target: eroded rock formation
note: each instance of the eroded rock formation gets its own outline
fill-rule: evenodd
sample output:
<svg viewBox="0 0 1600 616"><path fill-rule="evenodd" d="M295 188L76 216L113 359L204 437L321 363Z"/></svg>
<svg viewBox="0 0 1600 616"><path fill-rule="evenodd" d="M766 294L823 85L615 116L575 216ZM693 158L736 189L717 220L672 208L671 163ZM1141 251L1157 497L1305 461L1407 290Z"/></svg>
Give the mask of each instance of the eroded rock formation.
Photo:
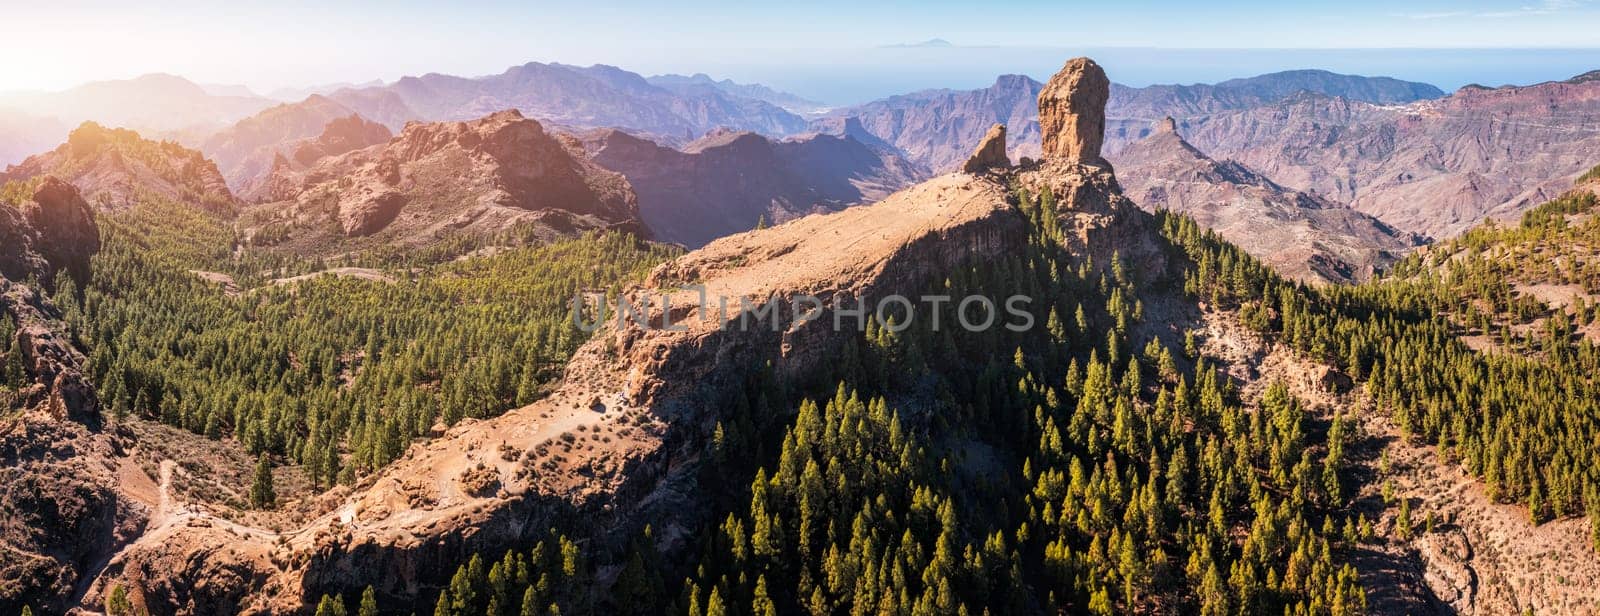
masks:
<svg viewBox="0 0 1600 616"><path fill-rule="evenodd" d="M1110 95L1110 83L1102 68L1092 60L1080 57L1071 60L1043 86L1038 97L1043 157L1087 164L1102 164L1101 153L1105 129L1105 107Z"/></svg>

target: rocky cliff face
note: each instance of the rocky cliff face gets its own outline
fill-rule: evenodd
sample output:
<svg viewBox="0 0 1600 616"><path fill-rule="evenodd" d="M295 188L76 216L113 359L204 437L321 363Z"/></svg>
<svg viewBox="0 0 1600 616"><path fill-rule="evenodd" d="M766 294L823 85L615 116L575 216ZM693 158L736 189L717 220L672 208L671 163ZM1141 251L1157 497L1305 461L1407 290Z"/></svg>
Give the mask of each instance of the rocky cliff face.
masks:
<svg viewBox="0 0 1600 616"><path fill-rule="evenodd" d="M216 165L199 153L172 142L146 140L131 130L106 128L91 122L87 122L73 131L66 142L52 151L30 157L18 165L9 166L0 176L0 181L20 181L50 175L74 184L89 203L100 209L117 209L129 207L145 196L197 204L216 211L230 209L234 199Z"/></svg>
<svg viewBox="0 0 1600 616"><path fill-rule="evenodd" d="M388 143L324 159L301 173L293 173L292 164L281 165L269 195L285 198L283 203L270 203L256 208L268 215L260 224L288 227L292 240L314 243L377 235L382 242L420 245L457 233L490 233L529 223L552 237L584 230L622 226L637 229L638 205L625 178L589 162L577 148L568 145L516 111L505 111L467 122L413 123Z"/></svg>
<svg viewBox="0 0 1600 616"><path fill-rule="evenodd" d="M924 177L923 172L888 148L873 148L852 138L821 134L777 141L749 132L720 131L677 150L615 130L586 132L581 138L593 162L624 175L638 193L642 220L658 239L697 247L717 238L752 229L762 221L777 223L808 215L873 202Z"/></svg>
<svg viewBox="0 0 1600 616"><path fill-rule="evenodd" d="M1422 242L1422 238L1393 229L1374 218L1324 198L1282 187L1237 162L1213 160L1183 140L1171 118L1159 123L1153 134L1124 148L1118 155L1117 170L1128 196L1148 210L1165 209L1188 215L1284 274L1304 281L1353 282L1365 279Z"/></svg>
<svg viewBox="0 0 1600 616"><path fill-rule="evenodd" d="M100 248L100 238L93 211L75 187L52 176L46 176L32 183L31 197L25 201L13 204L0 203L0 234L5 240L0 247L0 275L15 281L23 281L33 277L52 287L56 284L58 272L66 272L80 281L87 281L90 257Z"/></svg>
<svg viewBox="0 0 1600 616"><path fill-rule="evenodd" d="M135 533L144 520L143 509L122 499L117 489L119 438L103 431L98 398L85 373L86 359L74 346L60 314L43 289L23 283L30 278L42 281L45 288L71 283L56 274L67 271L81 280L88 275L89 257L98 249L99 239L91 208L71 185L49 176L39 181L30 199L20 204L0 204L0 296L0 317L14 325L14 340L1 340L0 359L8 352L19 353L26 383L14 390L0 383L0 486L0 589L0 611L17 612L25 605L46 613L61 612L74 603L112 549Z"/></svg>

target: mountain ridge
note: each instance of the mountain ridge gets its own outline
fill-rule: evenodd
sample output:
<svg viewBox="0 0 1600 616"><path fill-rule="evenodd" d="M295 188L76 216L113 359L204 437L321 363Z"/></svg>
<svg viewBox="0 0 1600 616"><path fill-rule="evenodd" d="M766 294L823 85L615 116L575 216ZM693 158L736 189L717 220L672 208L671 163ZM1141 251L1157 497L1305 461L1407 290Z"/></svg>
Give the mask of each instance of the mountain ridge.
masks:
<svg viewBox="0 0 1600 616"><path fill-rule="evenodd" d="M809 214L836 210L878 200L927 176L924 172L888 149L874 148L848 137L819 134L775 140L750 132L728 131L712 133L677 150L614 130L602 130L579 134L592 161L625 175L638 194L641 217L658 239L698 247L717 238L756 227L763 222L773 224Z"/></svg>
<svg viewBox="0 0 1600 616"><path fill-rule="evenodd" d="M722 126L780 136L803 129L804 121L794 114L764 101L730 95L717 88L696 88L686 92L652 85L642 76L611 66L599 64L587 67L531 62L509 68L499 74L470 78L431 73L404 77L390 84L369 88L339 90L330 97L367 117L392 125L393 112L374 111L372 98L385 94L395 96L394 103L413 113L408 119L437 121L469 119L512 107L535 119L578 128L625 128L690 140L710 130Z"/></svg>
<svg viewBox="0 0 1600 616"><path fill-rule="evenodd" d="M1118 168L1125 193L1147 210L1164 209L1187 215L1291 278L1306 281L1352 283L1364 280L1393 263L1409 250L1425 243L1421 237L1396 231L1376 219L1338 203L1281 186L1235 161L1215 161L1184 140L1170 119L1148 136L1125 146L1118 157Z"/></svg>

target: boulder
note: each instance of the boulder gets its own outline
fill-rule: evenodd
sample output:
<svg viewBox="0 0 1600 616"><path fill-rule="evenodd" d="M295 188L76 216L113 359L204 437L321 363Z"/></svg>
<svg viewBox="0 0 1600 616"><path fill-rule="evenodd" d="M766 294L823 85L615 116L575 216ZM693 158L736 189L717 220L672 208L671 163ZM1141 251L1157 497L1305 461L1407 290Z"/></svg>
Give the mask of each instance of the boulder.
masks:
<svg viewBox="0 0 1600 616"><path fill-rule="evenodd" d="M1105 127L1105 107L1109 98L1110 83L1102 68L1091 59L1080 57L1068 61L1040 91L1038 101L1043 157L1075 163L1102 164L1101 153Z"/></svg>
<svg viewBox="0 0 1600 616"><path fill-rule="evenodd" d="M997 123L990 128L976 149L963 166L962 171L966 173L980 173L993 168L1005 168L1011 165L1006 153L1006 129L1005 125Z"/></svg>

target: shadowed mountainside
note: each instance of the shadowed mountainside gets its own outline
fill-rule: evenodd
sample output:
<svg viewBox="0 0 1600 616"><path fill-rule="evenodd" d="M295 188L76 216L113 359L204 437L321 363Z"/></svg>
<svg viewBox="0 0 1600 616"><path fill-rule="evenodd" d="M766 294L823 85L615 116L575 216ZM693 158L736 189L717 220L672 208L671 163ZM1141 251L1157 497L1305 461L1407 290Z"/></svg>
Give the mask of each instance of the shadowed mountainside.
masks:
<svg viewBox="0 0 1600 616"><path fill-rule="evenodd" d="M753 228L762 222L778 223L802 216L876 201L927 176L925 171L909 163L889 148L874 148L852 138L818 134L776 142L755 133L730 131L711 134L678 151L613 129L582 134L586 150L598 165L625 175L639 196L640 215L657 239L698 247L714 239Z"/></svg>

